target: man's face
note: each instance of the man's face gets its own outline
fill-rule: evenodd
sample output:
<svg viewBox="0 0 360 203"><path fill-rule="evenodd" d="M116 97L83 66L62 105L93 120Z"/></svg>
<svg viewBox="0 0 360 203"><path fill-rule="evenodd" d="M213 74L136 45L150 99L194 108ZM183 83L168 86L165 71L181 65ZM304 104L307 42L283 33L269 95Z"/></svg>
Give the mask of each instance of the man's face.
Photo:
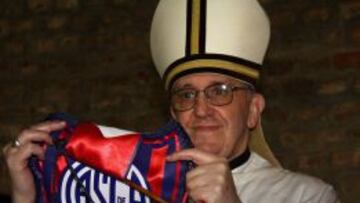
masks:
<svg viewBox="0 0 360 203"><path fill-rule="evenodd" d="M231 103L223 106L216 106L209 103L205 95L201 93L196 97L194 105L192 109L184 111L177 111L171 106L171 111L173 118L181 124L189 136L195 148L214 154L231 159L243 152L247 146L249 137L249 128L254 128L264 106L264 101L262 96L247 90L233 91L233 99ZM185 88L192 88L196 90L203 90L212 85L219 83L244 86L240 81L224 75L213 73L199 73L185 76L177 80L172 90L177 90ZM261 101L259 102L259 97Z"/></svg>

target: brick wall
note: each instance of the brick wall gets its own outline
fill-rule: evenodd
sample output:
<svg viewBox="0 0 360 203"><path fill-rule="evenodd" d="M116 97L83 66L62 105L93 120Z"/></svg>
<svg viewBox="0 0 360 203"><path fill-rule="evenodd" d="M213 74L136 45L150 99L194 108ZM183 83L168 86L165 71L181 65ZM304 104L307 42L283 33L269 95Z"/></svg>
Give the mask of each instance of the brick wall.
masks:
<svg viewBox="0 0 360 203"><path fill-rule="evenodd" d="M359 118L360 106L359 82L360 78L360 1L279 1L262 1L272 20L272 39L267 59L265 63L263 82L264 93L268 99L264 122L264 127L275 152L287 168L317 176L333 184L344 202L357 202L360 198L360 122Z"/></svg>
<svg viewBox="0 0 360 203"><path fill-rule="evenodd" d="M0 9L0 148L24 127L42 119L48 112L63 111L75 115L79 118L135 130L150 130L161 126L168 118L166 96L150 58L148 37L151 17L156 5L156 0L137 1L120 0L3 0ZM286 168L317 176L334 185L344 202L355 202L360 199L360 122L358 118L360 111L360 2L353 0L340 1L332 0L301 0L261 0L272 21L272 39L263 72L263 91L267 99L267 107L263 120L265 131L274 151ZM4 163L0 162L2 175L0 182L4 185L6 181ZM2 192L8 192L7 187L1 187Z"/></svg>

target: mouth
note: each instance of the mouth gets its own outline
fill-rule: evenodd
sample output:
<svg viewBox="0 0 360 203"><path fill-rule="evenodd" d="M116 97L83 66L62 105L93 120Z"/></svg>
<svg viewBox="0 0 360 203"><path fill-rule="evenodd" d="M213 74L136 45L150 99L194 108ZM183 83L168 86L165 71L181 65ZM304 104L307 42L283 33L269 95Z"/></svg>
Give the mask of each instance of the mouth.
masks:
<svg viewBox="0 0 360 203"><path fill-rule="evenodd" d="M198 126L194 126L193 129L196 131L214 131L219 129L221 127L217 125L196 125Z"/></svg>
<svg viewBox="0 0 360 203"><path fill-rule="evenodd" d="M190 135L191 140L196 148L201 150L212 154L219 154L222 148L221 146L223 133L222 130L222 126L218 124L210 123L212 124L206 123L208 124L199 124L192 126L191 132Z"/></svg>

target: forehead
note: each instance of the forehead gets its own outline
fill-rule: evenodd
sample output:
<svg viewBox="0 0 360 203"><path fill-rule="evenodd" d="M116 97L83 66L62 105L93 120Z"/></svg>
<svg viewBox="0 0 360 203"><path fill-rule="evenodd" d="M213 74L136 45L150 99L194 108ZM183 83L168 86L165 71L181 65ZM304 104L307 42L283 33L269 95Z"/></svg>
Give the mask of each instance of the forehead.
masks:
<svg viewBox="0 0 360 203"><path fill-rule="evenodd" d="M187 86L197 88L202 88L217 83L231 83L237 81L236 79L222 74L214 73L194 73L182 77L180 78L174 83L173 88L179 88Z"/></svg>

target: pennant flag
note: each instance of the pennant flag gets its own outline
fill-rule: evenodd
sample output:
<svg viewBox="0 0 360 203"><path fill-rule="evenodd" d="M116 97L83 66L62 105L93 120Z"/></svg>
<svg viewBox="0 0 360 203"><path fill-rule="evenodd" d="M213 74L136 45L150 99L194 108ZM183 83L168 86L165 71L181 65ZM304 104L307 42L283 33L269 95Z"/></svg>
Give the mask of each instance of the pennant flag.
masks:
<svg viewBox="0 0 360 203"><path fill-rule="evenodd" d="M191 143L183 130L177 122L171 121L163 127L154 133L144 133L132 132L115 128L102 126L89 122L80 122L63 113L49 115L48 120L65 120L68 126L63 130L50 133L55 144L46 146L45 160L39 160L33 156L30 160L29 164L35 178L37 193L36 203L47 203L51 202L62 203L86 203L90 202L103 203L132 203L139 202L143 203L156 202L186 202L187 196L185 189L185 175L191 165L188 161L167 162L166 157L174 152L191 147Z"/></svg>

